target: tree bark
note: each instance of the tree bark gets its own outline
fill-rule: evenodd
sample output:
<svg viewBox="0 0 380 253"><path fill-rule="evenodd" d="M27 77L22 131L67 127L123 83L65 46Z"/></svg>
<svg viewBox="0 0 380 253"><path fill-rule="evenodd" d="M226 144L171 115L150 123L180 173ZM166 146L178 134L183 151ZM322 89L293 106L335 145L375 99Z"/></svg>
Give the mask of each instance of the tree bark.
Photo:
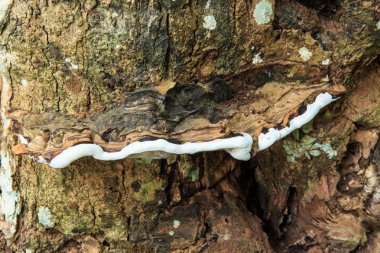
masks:
<svg viewBox="0 0 380 253"><path fill-rule="evenodd" d="M1 190L0 251L5 252L345 252L378 252L380 205L379 191L380 145L378 141L380 126L380 10L378 1L333 0L225 0L105 0L41 1L3 0L0 4L0 61L2 126L0 186ZM177 144L206 142L235 137L247 133L253 140L250 160L241 162L222 151L177 155L159 151L147 152L116 161L100 161L90 157L80 158L64 169L52 169L48 163L70 148L83 144L95 144L109 152L118 152L129 145L162 139ZM339 99L325 108L310 122L265 150L259 151L259 136L270 129L285 129L294 118L301 116L318 95L327 93Z"/></svg>

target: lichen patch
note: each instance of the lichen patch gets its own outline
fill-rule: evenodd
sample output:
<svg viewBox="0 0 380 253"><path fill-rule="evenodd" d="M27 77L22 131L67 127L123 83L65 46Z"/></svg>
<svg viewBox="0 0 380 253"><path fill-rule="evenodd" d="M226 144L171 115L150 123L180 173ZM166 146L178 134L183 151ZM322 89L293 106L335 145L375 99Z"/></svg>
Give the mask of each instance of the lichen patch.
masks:
<svg viewBox="0 0 380 253"><path fill-rule="evenodd" d="M260 55L260 53L259 53L255 55L254 56L252 62L252 64L256 65L259 64L263 62L263 60Z"/></svg>
<svg viewBox="0 0 380 253"><path fill-rule="evenodd" d="M72 68L77 70L79 68L78 65L72 62L71 58L65 58L65 62L71 65L71 69Z"/></svg>
<svg viewBox="0 0 380 253"><path fill-rule="evenodd" d="M313 54L305 47L303 47L299 49L299 54L303 61L305 62L310 60Z"/></svg>
<svg viewBox="0 0 380 253"><path fill-rule="evenodd" d="M23 79L21 81L22 86L27 87L28 84L27 80Z"/></svg>
<svg viewBox="0 0 380 253"><path fill-rule="evenodd" d="M13 1L14 0L1 0L0 3L0 24L3 23L3 22L6 17L8 11Z"/></svg>
<svg viewBox="0 0 380 253"><path fill-rule="evenodd" d="M0 224L0 229L4 234L6 238L11 238L16 231L17 219L18 214L20 213L20 209L18 204L19 200L19 193L13 190L13 182L11 164L11 156L4 151L1 151L1 159L0 182L1 195L0 208L0 213L4 218L5 222Z"/></svg>
<svg viewBox="0 0 380 253"><path fill-rule="evenodd" d="M217 23L215 17L212 15L208 15L204 17L203 23L203 27L206 29L211 30L215 30L217 26Z"/></svg>
<svg viewBox="0 0 380 253"><path fill-rule="evenodd" d="M268 24L272 20L273 16L273 8L272 3L266 0L261 0L256 6L253 15L257 24L259 25Z"/></svg>
<svg viewBox="0 0 380 253"><path fill-rule="evenodd" d="M39 223L43 225L46 228L50 228L54 226L54 224L52 220L52 215L48 207L46 207L41 206L38 210L38 219Z"/></svg>
<svg viewBox="0 0 380 253"><path fill-rule="evenodd" d="M328 59L326 59L322 61L322 65L326 65L324 66L330 65L331 61L329 57Z"/></svg>
<svg viewBox="0 0 380 253"><path fill-rule="evenodd" d="M210 8L211 0L208 0L206 4L205 9L209 9Z"/></svg>
<svg viewBox="0 0 380 253"><path fill-rule="evenodd" d="M173 228L176 229L181 225L179 224L181 224L179 220L174 220L173 223Z"/></svg>

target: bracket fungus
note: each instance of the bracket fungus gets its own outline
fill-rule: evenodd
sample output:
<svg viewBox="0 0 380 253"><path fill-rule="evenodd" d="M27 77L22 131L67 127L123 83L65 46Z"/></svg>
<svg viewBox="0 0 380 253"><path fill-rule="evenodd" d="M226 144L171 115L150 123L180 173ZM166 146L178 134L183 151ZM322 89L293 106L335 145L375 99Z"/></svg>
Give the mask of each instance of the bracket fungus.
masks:
<svg viewBox="0 0 380 253"><path fill-rule="evenodd" d="M79 118L69 114L53 113L36 114L19 110L9 110L6 116L11 120L10 129L19 136L19 143L12 148L14 154L28 154L37 161L50 164L52 168L63 168L82 157L91 156L99 160L117 160L129 157L144 157L163 158L170 154L192 154L200 152L223 150L238 160L249 160L252 154L268 147L309 121L325 106L332 102L346 90L341 85L284 83L270 82L258 87L235 87L223 79L203 84L182 85L174 84L165 90L158 88L127 93L123 103L109 109Z"/></svg>
<svg viewBox="0 0 380 253"><path fill-rule="evenodd" d="M275 142L280 139L288 135L296 129L301 127L312 120L318 113L322 108L339 98L334 98L331 94L327 93L321 93L316 97L315 101L311 104L307 105L305 112L299 115L288 122L287 126L281 129L270 128L267 133L261 133L258 138L258 151L263 150L269 147Z"/></svg>

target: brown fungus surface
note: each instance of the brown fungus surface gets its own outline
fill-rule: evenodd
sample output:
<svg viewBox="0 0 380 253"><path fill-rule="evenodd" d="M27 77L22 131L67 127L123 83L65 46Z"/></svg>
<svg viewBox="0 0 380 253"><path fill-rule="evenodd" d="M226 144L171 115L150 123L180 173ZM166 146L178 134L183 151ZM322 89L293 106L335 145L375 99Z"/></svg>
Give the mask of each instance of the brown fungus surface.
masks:
<svg viewBox="0 0 380 253"><path fill-rule="evenodd" d="M295 117L303 110L298 110L303 104L311 103L318 94L327 92L333 95L340 95L344 91L344 87L325 84L302 85L294 83L279 83L271 82L257 88L232 90L219 79L219 84L212 83L173 87L164 95L154 90L144 90L125 94L124 104L119 104L110 110L90 115L80 119L57 112L37 114L17 110L6 115L12 120L11 130L29 140L29 144L19 144L14 147L14 153L27 153L37 158L40 156L49 161L62 151L72 146L83 143L93 143L102 147L104 151L114 152L119 151L132 142L160 139L164 139L174 143L197 142L204 142L229 137L243 133L247 133L253 136L255 141L264 128L285 127L291 118Z"/></svg>

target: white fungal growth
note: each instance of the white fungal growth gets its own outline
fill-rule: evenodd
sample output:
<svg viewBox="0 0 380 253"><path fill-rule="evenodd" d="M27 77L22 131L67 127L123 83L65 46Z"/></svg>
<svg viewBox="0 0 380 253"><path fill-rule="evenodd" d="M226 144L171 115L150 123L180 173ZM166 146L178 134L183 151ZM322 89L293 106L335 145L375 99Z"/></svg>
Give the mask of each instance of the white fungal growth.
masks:
<svg viewBox="0 0 380 253"><path fill-rule="evenodd" d="M380 20L379 20L376 25L377 29L380 30Z"/></svg>
<svg viewBox="0 0 380 253"><path fill-rule="evenodd" d="M10 7L13 1L14 0L1 0L0 3L0 23L2 23L3 22Z"/></svg>
<svg viewBox="0 0 380 253"><path fill-rule="evenodd" d="M38 219L39 223L43 225L46 228L50 228L54 226L54 222L52 220L52 215L48 207L42 207L44 206L40 207L39 206L38 213Z"/></svg>
<svg viewBox="0 0 380 253"><path fill-rule="evenodd" d="M206 29L211 30L215 30L217 26L217 23L213 15L207 15L209 16L205 16L203 22L203 27Z"/></svg>
<svg viewBox="0 0 380 253"><path fill-rule="evenodd" d="M17 221L17 217L20 212L19 204L19 196L18 192L14 191L12 184L13 180L12 177L11 160L11 156L2 150L1 153L1 162L0 179L1 199L0 212L6 222L5 224L0 226L0 228L7 238L11 238L16 231Z"/></svg>
<svg viewBox="0 0 380 253"><path fill-rule="evenodd" d="M192 154L200 152L204 152L220 150L224 150L236 159L245 161L250 159L250 154L252 147L253 140L250 135L244 133L243 136L238 136L229 138L212 140L213 141L194 143L196 142L189 142L182 144L174 144L162 139L152 141L134 142L128 145L118 152L105 152L99 145L93 144L81 144L67 148L50 162L50 166L53 168L64 168L79 158L87 156L91 156L96 159L106 161L123 159L131 155L155 151L160 151L175 154Z"/></svg>
<svg viewBox="0 0 380 253"><path fill-rule="evenodd" d="M311 59L312 55L313 55L312 52L311 52L305 47L303 47L299 49L299 52L300 56L304 62L305 62Z"/></svg>
<svg viewBox="0 0 380 253"><path fill-rule="evenodd" d="M174 234L174 231L170 231L167 233L171 236L175 235Z"/></svg>
<svg viewBox="0 0 380 253"><path fill-rule="evenodd" d="M267 0L261 0L256 6L253 15L257 24L260 25L266 24L270 22L273 16L273 8L272 3L271 3Z"/></svg>
<svg viewBox="0 0 380 253"><path fill-rule="evenodd" d="M280 130L274 129L275 128L270 128L267 133L261 133L258 138L258 151L263 150L269 147L273 144L278 140L288 135L293 131L301 127L305 124L312 120L318 113L321 109L335 100L330 93L322 93L317 96L315 101L307 106L307 110L303 114L296 117L289 121L289 126L286 127Z"/></svg>

